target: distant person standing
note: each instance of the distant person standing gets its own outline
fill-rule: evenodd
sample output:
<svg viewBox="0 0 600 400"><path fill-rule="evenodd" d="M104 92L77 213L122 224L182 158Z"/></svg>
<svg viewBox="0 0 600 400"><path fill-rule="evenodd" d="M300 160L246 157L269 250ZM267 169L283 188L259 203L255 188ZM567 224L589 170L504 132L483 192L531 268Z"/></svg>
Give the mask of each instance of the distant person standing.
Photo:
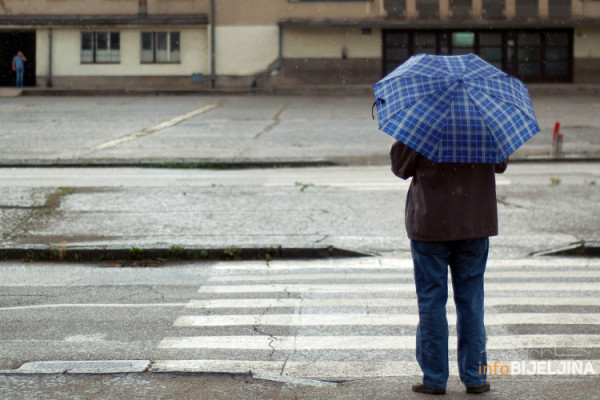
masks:
<svg viewBox="0 0 600 400"><path fill-rule="evenodd" d="M12 70L16 72L16 87L23 87L24 68L24 64L27 60L22 51L19 50L13 58L12 65Z"/></svg>

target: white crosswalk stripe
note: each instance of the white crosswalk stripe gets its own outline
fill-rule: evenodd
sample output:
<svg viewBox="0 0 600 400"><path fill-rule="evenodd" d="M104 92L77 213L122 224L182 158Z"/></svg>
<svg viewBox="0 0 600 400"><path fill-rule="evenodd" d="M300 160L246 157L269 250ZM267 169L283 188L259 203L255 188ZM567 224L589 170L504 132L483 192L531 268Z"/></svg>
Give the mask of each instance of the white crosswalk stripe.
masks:
<svg viewBox="0 0 600 400"><path fill-rule="evenodd" d="M414 333L418 319L411 259L363 258L340 260L221 263L213 266L213 275L198 290L198 299L191 300L173 326L181 335L164 338L157 347L171 356L180 351L192 352L194 359L156 361L153 369L165 371L251 371L255 373L280 374L302 378L350 379L363 377L420 375L420 371L414 359L415 340ZM600 260L580 258L532 258L513 260L490 260L486 274L486 326L488 330L488 361L498 361L522 371L527 371L526 363L532 363L535 372L562 371L569 373L600 374ZM453 336L456 317L449 290L448 321ZM450 336L449 346L455 357L456 337ZM544 363L544 369L535 370L535 363ZM450 373L457 374L454 361ZM570 362L568 371L563 368L566 361Z"/></svg>
<svg viewBox="0 0 600 400"><path fill-rule="evenodd" d="M286 314L264 315L222 315L200 316L183 316L178 318L174 325L182 327L227 326L259 325L320 326L369 325L373 326L382 325L417 325L419 316L415 314L374 314L370 313L358 314L344 313L346 314ZM506 314L492 314L486 318L486 325L529 324L577 324L582 322L581 314L557 313L508 313ZM585 324L600 325L600 313L596 314L586 315ZM447 318L450 325L455 325L456 315L448 314Z"/></svg>
<svg viewBox="0 0 600 400"><path fill-rule="evenodd" d="M284 284L272 284L236 285L207 285L200 288L198 293L215 293L219 294L234 293L270 293L293 292L297 293L324 292L346 292L363 293L386 292L410 292L414 291L414 285L409 283L403 284L315 284L308 283L296 284L298 283ZM505 283L490 283L485 286L486 293L493 291L523 291L527 292L536 291L560 291L564 290L565 286L564 282L555 281L557 282L540 282L518 283L509 282ZM595 291L600 290L599 282L577 282L569 284L569 290L578 291Z"/></svg>

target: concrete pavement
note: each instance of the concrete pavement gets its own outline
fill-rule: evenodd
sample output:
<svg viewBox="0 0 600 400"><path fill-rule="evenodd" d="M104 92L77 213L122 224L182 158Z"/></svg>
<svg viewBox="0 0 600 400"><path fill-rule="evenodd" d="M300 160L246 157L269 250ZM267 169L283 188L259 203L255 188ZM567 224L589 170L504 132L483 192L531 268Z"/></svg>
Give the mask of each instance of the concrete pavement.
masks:
<svg viewBox="0 0 600 400"><path fill-rule="evenodd" d="M196 95L167 97L0 97L0 159L3 190L1 248L8 249L43 249L60 257L65 248L195 248L205 249L237 247L286 248L341 247L366 252L408 251L402 224L402 206L407 185L388 173L388 153L392 138L378 131L370 112L372 100L370 95L314 96L268 96ZM505 256L519 256L582 240L596 240L598 178L596 164L521 164L526 161L550 161L552 128L558 119L564 136L564 160L596 160L600 154L600 105L595 95L570 91L559 95L545 92L532 97L542 131L517 151L507 174L499 179L500 210L504 240L496 247ZM236 170L236 165L248 168L254 166L308 166L337 165L337 168ZM161 169L111 168L62 168L67 166L94 167L153 166ZM61 168L9 168L41 166Z"/></svg>
<svg viewBox="0 0 600 400"><path fill-rule="evenodd" d="M139 249L163 249L166 255L171 248L205 250L243 248L304 249L333 247L366 253L409 253L409 244L404 230L403 209L408 183L393 176L387 166L297 168L226 170L182 170L114 168L68 168L0 169L0 192L2 196L2 249L39 249L46 254L56 253L53 259L70 259L60 251L69 250L71 255L84 254L86 249L124 250ZM515 258L580 241L597 241L600 222L600 163L548 164L520 164L511 165L506 173L497 177L501 236L493 239L491 256L497 258Z"/></svg>
<svg viewBox="0 0 600 400"><path fill-rule="evenodd" d="M187 96L135 97L24 97L0 98L0 164L5 166L66 165L117 165L154 164L187 166L243 163L247 166L269 162L281 165L301 161L306 165L326 161L339 165L386 165L392 138L377 130L377 123L371 117L372 95L314 96L263 96L195 95ZM513 155L513 160L548 159L552 149L551 138L555 121L559 121L564 138L564 158L583 159L598 158L600 154L600 104L596 95L544 94L532 98L541 131Z"/></svg>

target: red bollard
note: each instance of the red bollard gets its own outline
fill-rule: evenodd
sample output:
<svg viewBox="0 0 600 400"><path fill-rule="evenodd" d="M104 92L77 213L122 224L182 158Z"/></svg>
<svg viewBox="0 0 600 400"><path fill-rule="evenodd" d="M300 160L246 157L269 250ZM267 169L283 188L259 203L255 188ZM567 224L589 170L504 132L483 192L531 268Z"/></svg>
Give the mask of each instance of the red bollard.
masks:
<svg viewBox="0 0 600 400"><path fill-rule="evenodd" d="M559 158L563 156L562 145L563 144L564 134L560 133L560 122L556 120L555 124L554 129L552 136L552 150L551 154L553 158Z"/></svg>

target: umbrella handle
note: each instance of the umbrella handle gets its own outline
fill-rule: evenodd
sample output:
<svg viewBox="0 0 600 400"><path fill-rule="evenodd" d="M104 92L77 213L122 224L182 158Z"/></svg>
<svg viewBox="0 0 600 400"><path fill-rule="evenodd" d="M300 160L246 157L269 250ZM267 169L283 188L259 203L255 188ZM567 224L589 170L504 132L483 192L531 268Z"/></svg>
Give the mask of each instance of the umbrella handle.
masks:
<svg viewBox="0 0 600 400"><path fill-rule="evenodd" d="M385 99L379 98L377 98L374 102L372 106L372 117L373 121L375 119L374 114L374 110L378 103L383 104L385 104Z"/></svg>

